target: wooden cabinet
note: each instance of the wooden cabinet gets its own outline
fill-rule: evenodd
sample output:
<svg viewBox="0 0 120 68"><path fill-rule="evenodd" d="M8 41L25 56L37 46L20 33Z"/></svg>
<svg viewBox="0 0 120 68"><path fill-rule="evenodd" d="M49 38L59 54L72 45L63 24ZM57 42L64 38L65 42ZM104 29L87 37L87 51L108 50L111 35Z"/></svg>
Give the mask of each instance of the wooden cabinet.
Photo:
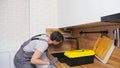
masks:
<svg viewBox="0 0 120 68"><path fill-rule="evenodd" d="M86 24L94 22L99 22L101 17L104 16L113 14L118 13L119 13L120 9L120 7L119 9L120 3L119 5L120 1L118 0L91 0L93 1L89 0L59 0L58 3L58 17L59 27L64 27L68 26L79 25Z"/></svg>

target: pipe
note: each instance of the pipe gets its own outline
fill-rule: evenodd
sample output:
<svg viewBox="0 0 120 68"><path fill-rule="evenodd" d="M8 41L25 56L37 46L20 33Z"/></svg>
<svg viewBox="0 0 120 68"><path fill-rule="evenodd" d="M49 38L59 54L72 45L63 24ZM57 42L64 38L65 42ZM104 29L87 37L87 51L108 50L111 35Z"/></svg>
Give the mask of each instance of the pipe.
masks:
<svg viewBox="0 0 120 68"><path fill-rule="evenodd" d="M65 39L75 39L76 41L76 49L79 50L79 42L78 38L69 37L65 37Z"/></svg>
<svg viewBox="0 0 120 68"><path fill-rule="evenodd" d="M99 33L104 34L102 33L108 34L108 31L97 31L85 32L81 31L80 34L87 33Z"/></svg>

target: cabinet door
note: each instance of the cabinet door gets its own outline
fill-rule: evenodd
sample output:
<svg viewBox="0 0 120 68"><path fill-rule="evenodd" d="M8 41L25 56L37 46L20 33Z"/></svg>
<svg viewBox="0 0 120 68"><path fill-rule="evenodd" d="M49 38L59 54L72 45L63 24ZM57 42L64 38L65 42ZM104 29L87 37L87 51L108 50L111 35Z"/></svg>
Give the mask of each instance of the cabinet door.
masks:
<svg viewBox="0 0 120 68"><path fill-rule="evenodd" d="M120 5L120 0L59 0L58 3L58 15L59 27L63 27L75 25L86 24L95 22L99 22L100 21L100 17L112 14L119 13L120 11L120 7L119 9Z"/></svg>
<svg viewBox="0 0 120 68"><path fill-rule="evenodd" d="M102 59L106 58L104 57L106 56L108 55L106 55L112 45L113 41L113 40L107 37L103 36L102 38L99 37L97 42L96 45L95 44L93 51L94 49L95 54L101 58Z"/></svg>

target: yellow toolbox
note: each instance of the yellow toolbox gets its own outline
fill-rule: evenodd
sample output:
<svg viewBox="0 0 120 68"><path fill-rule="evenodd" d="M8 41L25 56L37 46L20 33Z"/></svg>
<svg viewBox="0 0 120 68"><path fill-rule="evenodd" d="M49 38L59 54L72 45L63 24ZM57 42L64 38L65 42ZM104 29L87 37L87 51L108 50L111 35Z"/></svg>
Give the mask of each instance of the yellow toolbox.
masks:
<svg viewBox="0 0 120 68"><path fill-rule="evenodd" d="M68 65L73 66L85 64L93 63L94 61L94 56L95 54L93 50L87 49L82 49L80 50L65 51L64 54L67 58L66 61L66 62Z"/></svg>

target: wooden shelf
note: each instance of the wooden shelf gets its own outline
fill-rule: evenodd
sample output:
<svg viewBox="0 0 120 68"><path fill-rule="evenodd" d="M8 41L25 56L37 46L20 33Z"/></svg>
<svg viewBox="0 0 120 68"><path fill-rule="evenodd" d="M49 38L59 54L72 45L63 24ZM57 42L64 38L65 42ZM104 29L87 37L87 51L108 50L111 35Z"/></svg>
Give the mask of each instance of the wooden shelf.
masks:
<svg viewBox="0 0 120 68"><path fill-rule="evenodd" d="M76 25L64 27L61 28L66 28L70 29L77 28L89 28L93 27L91 28L95 27L106 26L116 25L120 25L120 23L110 22L96 22L92 23L85 24L77 25Z"/></svg>
<svg viewBox="0 0 120 68"><path fill-rule="evenodd" d="M71 67L65 63L60 63L58 60L55 64L56 68L117 68L109 64L105 64L101 62L95 58L94 61L94 63L82 65L75 66ZM47 54L50 59L54 57L53 56L49 54Z"/></svg>

